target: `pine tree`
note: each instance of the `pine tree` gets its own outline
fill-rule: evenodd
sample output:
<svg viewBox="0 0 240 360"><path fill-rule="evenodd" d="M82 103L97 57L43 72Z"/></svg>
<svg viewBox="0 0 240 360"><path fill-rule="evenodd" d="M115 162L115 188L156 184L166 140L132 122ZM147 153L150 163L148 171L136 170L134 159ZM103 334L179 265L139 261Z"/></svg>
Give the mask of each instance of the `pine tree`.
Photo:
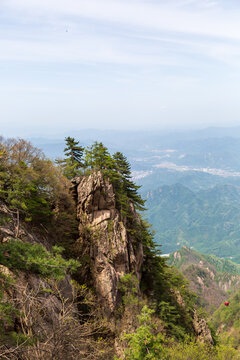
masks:
<svg viewBox="0 0 240 360"><path fill-rule="evenodd" d="M66 137L65 140L67 146L66 147L64 150L65 155L69 158L70 158L72 162L76 162L83 166L82 159L84 148L80 146L78 141L75 141L75 139L70 137Z"/></svg>
<svg viewBox="0 0 240 360"><path fill-rule="evenodd" d="M82 160L84 148L80 146L78 141L71 137L67 137L65 138L66 146L64 152L66 157L62 160L56 160L56 161L62 168L65 176L70 179L76 176L80 173L79 169L85 166L84 165L82 161Z"/></svg>
<svg viewBox="0 0 240 360"><path fill-rule="evenodd" d="M113 161L111 156L109 152L108 151L107 147L104 146L102 142L94 142L94 144L89 148L85 151L85 157L86 165L92 169L93 170L108 170L113 168Z"/></svg>
<svg viewBox="0 0 240 360"><path fill-rule="evenodd" d="M130 179L131 177L131 168L129 162L127 161L127 157L125 156L120 152L116 152L113 156L114 161L115 159L116 165L116 170L126 179Z"/></svg>
<svg viewBox="0 0 240 360"><path fill-rule="evenodd" d="M120 182L122 183L122 187L121 185L123 191L126 195L129 200L133 202L136 208L141 211L144 210L144 204L145 202L138 193L138 188L139 190L140 186L134 184L134 183L131 179L131 167L126 157L120 152L116 152L113 156L113 158L115 162L115 168L116 170L119 174L121 178Z"/></svg>

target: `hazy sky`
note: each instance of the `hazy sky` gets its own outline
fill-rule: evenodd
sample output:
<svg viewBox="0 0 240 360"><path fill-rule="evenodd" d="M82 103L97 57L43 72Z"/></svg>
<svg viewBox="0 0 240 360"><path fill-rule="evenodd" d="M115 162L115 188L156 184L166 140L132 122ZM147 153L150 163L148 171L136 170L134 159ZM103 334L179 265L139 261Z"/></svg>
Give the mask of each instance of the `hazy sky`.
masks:
<svg viewBox="0 0 240 360"><path fill-rule="evenodd" d="M240 125L240 2L232 0L92 0L0 0L0 116L1 133L7 136L18 136L57 134L68 129L96 128L129 129L159 128L188 126L193 127L201 127L213 125Z"/></svg>

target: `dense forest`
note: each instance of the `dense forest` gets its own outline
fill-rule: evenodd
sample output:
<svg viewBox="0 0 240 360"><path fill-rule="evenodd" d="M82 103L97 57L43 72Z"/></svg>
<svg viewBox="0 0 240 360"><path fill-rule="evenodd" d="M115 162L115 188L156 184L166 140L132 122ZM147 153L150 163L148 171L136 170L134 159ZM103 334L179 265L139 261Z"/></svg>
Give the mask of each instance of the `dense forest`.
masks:
<svg viewBox="0 0 240 360"><path fill-rule="evenodd" d="M148 193L148 198L147 203L148 211L147 216L149 221L154 227L157 233L155 238L157 242L163 246L164 252L169 253L181 248L184 245L188 247L192 247L196 250L208 254L213 254L219 257L227 258L239 262L240 222L240 187L229 184L219 185L195 192L180 184L176 184L169 186L162 186L155 190Z"/></svg>
<svg viewBox="0 0 240 360"><path fill-rule="evenodd" d="M111 155L103 144L97 142L85 149L74 138L66 137L65 159L57 159L55 163L45 157L42 152L23 139L1 140L0 147L0 291L0 358L28 360L35 359L137 359L238 359L238 344L230 344L223 339L221 344L214 330L210 331L206 321L200 318L197 308L195 295L189 290L187 280L174 268L166 264L153 240L153 234L148 225L136 211L144 211L144 202L138 192L138 186L132 181L130 165L126 157L119 151ZM102 275L102 269L107 263L108 269L117 269L122 259L116 255L112 243L120 238L116 246L128 255L121 265L128 261L130 265L116 274L116 304L111 311L106 311L105 301L100 301L101 289L97 282L96 272ZM101 253L101 263L96 265L95 253L99 256L102 240L109 246L109 257ZM89 189L89 197L84 198L83 189L89 188L93 183L97 191ZM82 204L87 210L83 211L76 199L83 196ZM199 330L200 322L209 336L204 337L203 328ZM89 220L91 214L99 215L97 219ZM101 218L103 211L111 217ZM96 192L98 198L102 200L95 204ZM78 182L77 192L72 187ZM94 220L101 221L95 225Z"/></svg>

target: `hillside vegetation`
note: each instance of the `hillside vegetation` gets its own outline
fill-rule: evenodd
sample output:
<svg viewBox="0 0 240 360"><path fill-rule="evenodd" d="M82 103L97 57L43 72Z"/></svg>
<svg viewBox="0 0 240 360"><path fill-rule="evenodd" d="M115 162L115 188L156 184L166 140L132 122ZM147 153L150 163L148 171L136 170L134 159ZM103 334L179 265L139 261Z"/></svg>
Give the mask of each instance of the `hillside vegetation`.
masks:
<svg viewBox="0 0 240 360"><path fill-rule="evenodd" d="M212 313L229 297L229 293L233 292L239 289L240 285L240 265L228 260L222 259L212 255L201 254L194 250L184 246L178 251L171 254L168 260L168 265L173 265L179 269L189 281L190 287L198 296L198 304L208 311Z"/></svg>
<svg viewBox="0 0 240 360"><path fill-rule="evenodd" d="M218 333L220 337L222 343L228 344L232 345L240 350L240 293L240 289L238 291L231 295L228 300L230 305L226 307L223 303L214 313L211 320L213 326Z"/></svg>
<svg viewBox="0 0 240 360"><path fill-rule="evenodd" d="M170 254L168 261L168 265L173 265L179 269L183 269L192 264L197 264L204 265L205 267L209 266L213 266L215 270L219 273L227 273L230 275L240 275L240 265L230 260L217 257L218 256L200 253L192 249L186 248L188 247L183 246L180 250L174 253Z"/></svg>
<svg viewBox="0 0 240 360"><path fill-rule="evenodd" d="M155 238L157 243L162 245L163 253L169 253L175 251L183 246L192 247L198 251L209 254L213 254L219 257L230 258L236 262L240 262L239 254L240 246L240 187L231 185L219 185L209 189L196 192L192 191L180 184L176 184L171 186L162 186L157 190L149 192L146 205L148 209L147 215L148 221L152 224L156 234Z"/></svg>
<svg viewBox="0 0 240 360"><path fill-rule="evenodd" d="M237 359L237 352L234 347L215 344L206 322L197 315L194 293L188 289L187 282L177 270L168 266L157 250L149 227L136 211L144 209L144 202L138 193L138 187L131 180L129 163L124 155L118 152L111 155L103 144L95 142L91 147L85 149L69 136L66 140L65 158L57 160L57 165L48 160L40 151L24 140L14 140L2 141L0 145L0 312L0 357L7 360L44 360L113 359L114 355L121 360L132 359L216 359Z"/></svg>

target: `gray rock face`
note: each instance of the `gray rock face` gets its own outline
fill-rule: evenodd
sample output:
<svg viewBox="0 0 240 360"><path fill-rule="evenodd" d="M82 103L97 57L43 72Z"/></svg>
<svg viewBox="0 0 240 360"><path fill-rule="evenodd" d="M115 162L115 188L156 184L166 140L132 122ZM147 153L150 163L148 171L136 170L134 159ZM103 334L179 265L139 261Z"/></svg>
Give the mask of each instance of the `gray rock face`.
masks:
<svg viewBox="0 0 240 360"><path fill-rule="evenodd" d="M213 341L210 329L209 328L205 319L199 318L196 311L194 311L193 324L194 329L198 340L202 342L208 343L212 345L213 345Z"/></svg>
<svg viewBox="0 0 240 360"><path fill-rule="evenodd" d="M113 186L100 172L96 172L87 177L74 178L73 188L77 194L77 214L79 221L79 227L80 241L83 249L87 252L90 257L91 264L90 269L92 278L99 298L107 314L110 315L115 311L119 301L119 294L118 285L121 276L132 273L140 280L141 276L141 268L143 261L143 249L141 243L136 242L127 231L126 219L121 219L120 214L116 207L116 201ZM138 222L140 221L133 207L131 209L133 218ZM86 238L86 231L88 234Z"/></svg>

